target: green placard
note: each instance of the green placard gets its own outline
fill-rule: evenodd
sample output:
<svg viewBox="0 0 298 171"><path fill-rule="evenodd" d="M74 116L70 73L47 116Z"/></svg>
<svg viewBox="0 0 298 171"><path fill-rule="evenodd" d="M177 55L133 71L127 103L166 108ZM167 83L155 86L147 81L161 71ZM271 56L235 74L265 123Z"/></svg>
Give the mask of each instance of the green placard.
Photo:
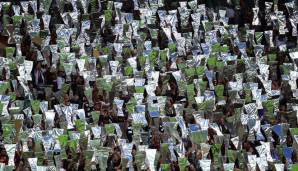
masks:
<svg viewBox="0 0 298 171"><path fill-rule="evenodd" d="M9 83L7 82L2 82L0 85L0 94L5 94L5 93L9 87Z"/></svg>
<svg viewBox="0 0 298 171"><path fill-rule="evenodd" d="M104 126L107 134L111 135L114 134L115 130L115 128L114 124L105 124L105 126Z"/></svg>
<svg viewBox="0 0 298 171"><path fill-rule="evenodd" d="M68 139L68 135L63 135L65 134L61 135L58 137L58 138L60 145L62 148L66 147Z"/></svg>
<svg viewBox="0 0 298 171"><path fill-rule="evenodd" d="M161 164L161 171L170 171L170 164Z"/></svg>
<svg viewBox="0 0 298 171"><path fill-rule="evenodd" d="M293 164L291 170L292 171L298 171L298 164Z"/></svg>
<svg viewBox="0 0 298 171"><path fill-rule="evenodd" d="M237 151L233 150L228 150L228 154L227 155L229 162L230 163L235 163L235 161L237 157Z"/></svg>
<svg viewBox="0 0 298 171"><path fill-rule="evenodd" d="M34 113L35 114L39 113L40 105L40 101L38 100L32 100L30 101L31 103L31 107Z"/></svg>
<svg viewBox="0 0 298 171"><path fill-rule="evenodd" d="M82 120L77 119L75 122L76 129L81 132L83 132L85 130L85 126L84 122L80 121Z"/></svg>
<svg viewBox="0 0 298 171"><path fill-rule="evenodd" d="M222 61L217 61L216 64L216 69L219 71L223 71L225 66L225 63Z"/></svg>
<svg viewBox="0 0 298 171"><path fill-rule="evenodd" d="M3 110L4 104L0 102L0 113L1 115Z"/></svg>
<svg viewBox="0 0 298 171"><path fill-rule="evenodd" d="M220 52L227 53L229 52L229 46L225 45L220 47L222 48L220 50L222 51Z"/></svg>
<svg viewBox="0 0 298 171"><path fill-rule="evenodd" d="M111 24L113 12L112 10L104 10L105 21L107 24Z"/></svg>
<svg viewBox="0 0 298 171"><path fill-rule="evenodd" d="M268 100L262 103L262 104L265 109L266 109L266 113L270 115L273 114L274 110L274 107L273 100Z"/></svg>
<svg viewBox="0 0 298 171"><path fill-rule="evenodd" d="M168 46L171 53L172 53L176 51L176 47L177 47L176 43L172 42L173 43L169 43Z"/></svg>
<svg viewBox="0 0 298 171"><path fill-rule="evenodd" d="M186 67L185 72L186 77L193 77L194 76L196 72L195 68L187 68Z"/></svg>
<svg viewBox="0 0 298 171"><path fill-rule="evenodd" d="M11 102L15 101L17 97L16 96L16 92L9 92L10 100ZM1 111L1 110L0 109L0 111Z"/></svg>
<svg viewBox="0 0 298 171"><path fill-rule="evenodd" d="M259 44L260 44L262 40L263 34L263 32L255 32L255 37L258 45Z"/></svg>
<svg viewBox="0 0 298 171"><path fill-rule="evenodd" d="M201 143L205 143L207 139L207 131L199 131L195 132L192 132L190 136L192 142L197 144L199 145Z"/></svg>
<svg viewBox="0 0 298 171"><path fill-rule="evenodd" d="M16 15L12 16L13 24L15 27L19 26L21 24L23 17L21 16L14 16Z"/></svg>
<svg viewBox="0 0 298 171"><path fill-rule="evenodd" d="M154 50L151 50L151 51L149 55L149 60L151 65L153 65L155 61L157 54L158 53Z"/></svg>
<svg viewBox="0 0 298 171"><path fill-rule="evenodd" d="M196 74L199 76L203 76L205 71L205 66L198 66L196 69Z"/></svg>
<svg viewBox="0 0 298 171"><path fill-rule="evenodd" d="M98 123L100 115L100 113L96 111L92 111L94 112L91 112L92 120L93 118L93 123Z"/></svg>
<svg viewBox="0 0 298 171"><path fill-rule="evenodd" d="M213 29L214 23L212 22L205 22L204 25L205 32L211 31Z"/></svg>
<svg viewBox="0 0 298 171"><path fill-rule="evenodd" d="M131 114L135 111L135 105L137 104L135 98L132 97L126 104L126 109L130 115Z"/></svg>
<svg viewBox="0 0 298 171"><path fill-rule="evenodd" d="M77 149L77 140L71 140L67 141L67 143L69 147L72 151L76 151Z"/></svg>
<svg viewBox="0 0 298 171"><path fill-rule="evenodd" d="M125 76L129 76L133 75L133 68L131 66L128 66L124 67L124 74Z"/></svg>
<svg viewBox="0 0 298 171"><path fill-rule="evenodd" d="M166 62L167 60L167 51L166 50L162 50L161 52L160 50L160 57L162 61L162 62Z"/></svg>
<svg viewBox="0 0 298 171"><path fill-rule="evenodd" d="M218 163L220 155L221 148L221 144L215 144L211 146L211 150L213 157L213 161L216 163Z"/></svg>
<svg viewBox="0 0 298 171"><path fill-rule="evenodd" d="M135 92L138 93L144 93L145 89L143 86L136 86L135 88Z"/></svg>
<svg viewBox="0 0 298 171"><path fill-rule="evenodd" d="M272 54L268 54L268 60L271 61L276 61L277 57L277 55L275 54L270 53Z"/></svg>
<svg viewBox="0 0 298 171"><path fill-rule="evenodd" d="M4 142L8 144L10 144L12 142L13 136L12 138L12 133L15 128L14 124L3 124L2 128L3 130L3 134Z"/></svg>
<svg viewBox="0 0 298 171"><path fill-rule="evenodd" d="M207 61L208 67L212 69L216 67L216 65L217 59L215 57L211 57L207 59Z"/></svg>
<svg viewBox="0 0 298 171"><path fill-rule="evenodd" d="M183 157L179 157L178 159L179 167L180 171L184 171L187 165L187 158Z"/></svg>
<svg viewBox="0 0 298 171"><path fill-rule="evenodd" d="M221 47L220 43L215 43L217 44L212 45L212 52L220 52L221 51Z"/></svg>
<svg viewBox="0 0 298 171"><path fill-rule="evenodd" d="M4 3L2 6L2 10L3 14L8 14L11 6L11 3Z"/></svg>
<svg viewBox="0 0 298 171"><path fill-rule="evenodd" d="M32 115L33 120L35 125L41 124L42 119L42 115L38 114L33 114L35 115Z"/></svg>
<svg viewBox="0 0 298 171"><path fill-rule="evenodd" d="M290 129L291 136L298 135L298 128L290 128L289 131Z"/></svg>
<svg viewBox="0 0 298 171"><path fill-rule="evenodd" d="M96 81L96 86L97 84L98 89L102 89L107 91L110 92L112 91L113 84L111 82L107 82L106 80L102 78L98 78Z"/></svg>
<svg viewBox="0 0 298 171"><path fill-rule="evenodd" d="M199 82L200 90L200 91L202 95L205 91L207 87L207 83L209 82L205 81L201 81Z"/></svg>
<svg viewBox="0 0 298 171"><path fill-rule="evenodd" d="M35 151L38 152L42 152L43 151L42 146L42 141L40 140L36 140L35 143Z"/></svg>
<svg viewBox="0 0 298 171"><path fill-rule="evenodd" d="M139 64L142 68L143 67L145 66L146 58L146 57L142 55L138 57Z"/></svg>
<svg viewBox="0 0 298 171"><path fill-rule="evenodd" d="M224 85L217 85L216 87L215 85L215 90L216 96L221 97L223 96L224 90Z"/></svg>
<svg viewBox="0 0 298 171"><path fill-rule="evenodd" d="M161 146L161 154L163 155L167 155L169 151L169 144L165 143L162 143Z"/></svg>

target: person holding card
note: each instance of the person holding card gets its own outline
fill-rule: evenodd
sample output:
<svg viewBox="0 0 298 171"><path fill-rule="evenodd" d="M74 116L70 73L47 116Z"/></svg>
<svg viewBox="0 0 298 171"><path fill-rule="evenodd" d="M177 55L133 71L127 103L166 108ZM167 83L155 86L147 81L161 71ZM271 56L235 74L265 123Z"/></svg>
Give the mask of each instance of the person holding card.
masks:
<svg viewBox="0 0 298 171"><path fill-rule="evenodd" d="M36 87L40 87L38 86L45 84L44 70L42 68L42 64L41 62L37 62L33 70L33 82Z"/></svg>

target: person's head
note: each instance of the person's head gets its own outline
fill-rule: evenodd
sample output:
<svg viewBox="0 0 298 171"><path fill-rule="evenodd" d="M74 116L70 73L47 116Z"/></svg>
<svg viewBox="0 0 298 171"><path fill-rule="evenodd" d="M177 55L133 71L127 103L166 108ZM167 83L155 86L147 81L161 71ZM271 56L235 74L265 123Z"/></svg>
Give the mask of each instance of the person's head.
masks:
<svg viewBox="0 0 298 171"><path fill-rule="evenodd" d="M6 150L4 146L2 144L0 147L0 154L6 154Z"/></svg>
<svg viewBox="0 0 298 171"><path fill-rule="evenodd" d="M173 103L173 100L170 96L167 100L167 107L171 107Z"/></svg>
<svg viewBox="0 0 298 171"><path fill-rule="evenodd" d="M66 95L65 93L64 98L64 103L65 105L69 105L70 103L70 99L67 93Z"/></svg>
<svg viewBox="0 0 298 171"><path fill-rule="evenodd" d="M28 138L27 143L28 148L32 148L33 146L33 142L32 138Z"/></svg>
<svg viewBox="0 0 298 171"><path fill-rule="evenodd" d="M219 120L219 124L224 125L224 118L222 116Z"/></svg>

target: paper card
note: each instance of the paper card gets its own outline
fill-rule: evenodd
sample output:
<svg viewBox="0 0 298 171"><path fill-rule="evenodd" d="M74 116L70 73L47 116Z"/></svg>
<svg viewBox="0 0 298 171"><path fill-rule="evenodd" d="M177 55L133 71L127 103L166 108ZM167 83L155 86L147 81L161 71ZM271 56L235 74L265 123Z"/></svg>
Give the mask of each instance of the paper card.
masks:
<svg viewBox="0 0 298 171"><path fill-rule="evenodd" d="M217 59L215 57L211 57L207 59L207 62L208 66L210 69L214 69L216 67Z"/></svg>
<svg viewBox="0 0 298 171"><path fill-rule="evenodd" d="M35 140L35 151L38 152L42 152L43 151L43 147L42 142L41 140Z"/></svg>
<svg viewBox="0 0 298 171"><path fill-rule="evenodd" d="M222 72L223 72L225 65L226 64L222 61L217 61L216 63L216 67L217 71Z"/></svg>
<svg viewBox="0 0 298 171"><path fill-rule="evenodd" d="M145 89L144 86L135 86L135 93L144 93Z"/></svg>
<svg viewBox="0 0 298 171"><path fill-rule="evenodd" d="M190 131L193 132L199 131L200 129L199 125L195 124L189 124L188 126Z"/></svg>
<svg viewBox="0 0 298 171"><path fill-rule="evenodd" d="M283 147L282 149L283 155L286 159L291 161L293 150L291 147Z"/></svg>
<svg viewBox="0 0 298 171"><path fill-rule="evenodd" d="M60 135L58 138L59 142L61 147L63 148L67 146L68 136L69 135Z"/></svg>
<svg viewBox="0 0 298 171"><path fill-rule="evenodd" d="M200 90L200 91L202 95L205 91L207 87L208 82L206 81L201 81L199 82Z"/></svg>
<svg viewBox="0 0 298 171"><path fill-rule="evenodd" d="M3 109L4 105L4 104L0 102L0 113L2 114Z"/></svg>
<svg viewBox="0 0 298 171"><path fill-rule="evenodd" d="M77 140L69 140L68 139L67 144L72 151L77 151Z"/></svg>
<svg viewBox="0 0 298 171"><path fill-rule="evenodd" d="M155 163L154 165L156 157L156 151L157 153L156 149L146 149L146 159L148 162L149 168L150 170L154 170L155 166Z"/></svg>
<svg viewBox="0 0 298 171"><path fill-rule="evenodd" d="M110 24L111 24L113 12L112 10L104 10L105 22L105 23L109 25Z"/></svg>
<svg viewBox="0 0 298 171"><path fill-rule="evenodd" d="M131 114L131 115L133 119L133 123L136 124L147 125L148 124L146 119L144 113L135 113Z"/></svg>
<svg viewBox="0 0 298 171"><path fill-rule="evenodd" d="M173 42L171 43L170 44L169 42L168 47L170 51L170 53L174 53L175 52L177 48L177 44Z"/></svg>
<svg viewBox="0 0 298 171"><path fill-rule="evenodd" d="M185 70L184 71L187 78L193 77L196 73L196 69L192 67L193 68L185 68Z"/></svg>
<svg viewBox="0 0 298 171"><path fill-rule="evenodd" d="M94 112L91 112L92 120L93 118L93 123L98 123L99 119L100 113L96 111L92 111Z"/></svg>
<svg viewBox="0 0 298 171"><path fill-rule="evenodd" d="M290 128L289 131L290 129L291 136L295 137L294 136L294 135L298 135L298 128Z"/></svg>
<svg viewBox="0 0 298 171"><path fill-rule="evenodd" d="M169 171L171 167L170 168L170 164L161 164L160 168L161 166L161 171Z"/></svg>
<svg viewBox="0 0 298 171"><path fill-rule="evenodd" d="M15 51L15 47L7 47L3 50L5 51L5 56L8 58L12 58L14 55Z"/></svg>
<svg viewBox="0 0 298 171"><path fill-rule="evenodd" d="M228 150L228 154L227 155L229 162L234 163L235 163L235 162L237 158L237 151L233 150Z"/></svg>
<svg viewBox="0 0 298 171"><path fill-rule="evenodd" d="M162 62L165 63L167 61L168 57L168 49L167 49L160 51L160 57Z"/></svg>
<svg viewBox="0 0 298 171"><path fill-rule="evenodd" d="M131 66L128 66L124 67L124 75L127 76L132 76L133 74L133 68Z"/></svg>
<svg viewBox="0 0 298 171"><path fill-rule="evenodd" d="M96 80L96 84L99 89L101 89L102 87L102 89L107 91L110 92L112 91L113 85L113 84L106 79L102 78L100 78Z"/></svg>
<svg viewBox="0 0 298 171"><path fill-rule="evenodd" d="M211 49L212 47L212 52L216 52L214 53L219 52L221 51L221 47L220 43L217 43L213 45L212 45Z"/></svg>
<svg viewBox="0 0 298 171"><path fill-rule="evenodd" d="M13 22L14 27L19 27L22 22L23 16L17 16L15 15L11 17Z"/></svg>
<svg viewBox="0 0 298 171"><path fill-rule="evenodd" d="M219 161L221 148L221 144L215 144L211 146L211 152L213 157L213 161L216 163L220 162Z"/></svg>
<svg viewBox="0 0 298 171"><path fill-rule="evenodd" d="M204 75L205 71L205 66L198 66L196 69L196 74L200 77Z"/></svg>
<svg viewBox="0 0 298 171"><path fill-rule="evenodd" d="M126 109L130 115L131 114L135 111L135 106L137 103L136 99L132 97L126 104Z"/></svg>
<svg viewBox="0 0 298 171"><path fill-rule="evenodd" d="M13 137L13 130L15 129L15 125L13 124L3 124L3 133L4 143L8 144L11 143L12 143Z"/></svg>
<svg viewBox="0 0 298 171"><path fill-rule="evenodd" d="M264 102L262 102L263 107L265 108L268 115L273 115L274 109L274 107L273 100L268 100Z"/></svg>
<svg viewBox="0 0 298 171"><path fill-rule="evenodd" d="M212 160L208 160L207 159L203 160L200 160L199 162L202 169L202 170L206 171L210 171L211 161Z"/></svg>
<svg viewBox="0 0 298 171"><path fill-rule="evenodd" d="M92 149L93 150L97 150L101 148L101 140L89 140L88 143L88 148Z"/></svg>
<svg viewBox="0 0 298 171"><path fill-rule="evenodd" d="M75 120L75 125L77 130L81 132L83 132L85 129L85 123L79 119L77 120Z"/></svg>
<svg viewBox="0 0 298 171"><path fill-rule="evenodd" d="M193 142L197 144L203 143L207 141L207 130L200 130L202 131L192 132L190 135L190 137L192 141Z"/></svg>
<svg viewBox="0 0 298 171"><path fill-rule="evenodd" d="M135 156L135 160L138 170L141 170L141 167L146 163L144 163L146 155L145 151L137 151L136 155Z"/></svg>
<svg viewBox="0 0 298 171"><path fill-rule="evenodd" d="M187 165L187 161L188 163L187 158L183 157L179 157L178 159L179 169L182 171L184 171Z"/></svg>
<svg viewBox="0 0 298 171"><path fill-rule="evenodd" d="M9 88L9 83L7 82L2 82L0 85L0 94L5 94L5 93Z"/></svg>
<svg viewBox="0 0 298 171"><path fill-rule="evenodd" d="M233 163L227 163L223 164L224 166L224 171L234 171L235 164Z"/></svg>
<svg viewBox="0 0 298 171"><path fill-rule="evenodd" d="M291 171L295 171L298 170L298 164L293 164L291 168Z"/></svg>
<svg viewBox="0 0 298 171"><path fill-rule="evenodd" d="M154 65L156 58L156 57L158 54L158 52L154 50L151 50L151 51L149 55L149 61L151 65Z"/></svg>
<svg viewBox="0 0 298 171"><path fill-rule="evenodd" d="M105 127L104 125L106 133L109 135L114 135L115 133L115 128L114 124L105 124Z"/></svg>
<svg viewBox="0 0 298 171"><path fill-rule="evenodd" d="M224 85L218 85L216 86L215 87L215 92L218 97L222 97L224 92Z"/></svg>
<svg viewBox="0 0 298 171"><path fill-rule="evenodd" d="M156 118L160 116L160 112L158 111L150 111L149 114L151 118Z"/></svg>
<svg viewBox="0 0 298 171"><path fill-rule="evenodd" d="M162 143L161 146L161 155L165 157L165 155L166 157L168 153L169 155L169 144L165 143Z"/></svg>

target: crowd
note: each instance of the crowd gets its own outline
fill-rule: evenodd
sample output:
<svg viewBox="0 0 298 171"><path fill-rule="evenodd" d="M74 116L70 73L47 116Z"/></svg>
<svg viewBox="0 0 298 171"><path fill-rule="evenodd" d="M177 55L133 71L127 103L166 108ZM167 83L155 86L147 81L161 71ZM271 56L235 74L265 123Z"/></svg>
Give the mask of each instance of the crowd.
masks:
<svg viewBox="0 0 298 171"><path fill-rule="evenodd" d="M67 171L120 170L201 171L216 170L271 171L298 170L297 156L298 140L297 116L298 106L297 71L298 47L297 33L298 13L297 2L285 0L264 1L260 0L197 0L186 1L166 0L32 0L30 1L0 1L0 124L0 170L31 171L63 170Z"/></svg>

